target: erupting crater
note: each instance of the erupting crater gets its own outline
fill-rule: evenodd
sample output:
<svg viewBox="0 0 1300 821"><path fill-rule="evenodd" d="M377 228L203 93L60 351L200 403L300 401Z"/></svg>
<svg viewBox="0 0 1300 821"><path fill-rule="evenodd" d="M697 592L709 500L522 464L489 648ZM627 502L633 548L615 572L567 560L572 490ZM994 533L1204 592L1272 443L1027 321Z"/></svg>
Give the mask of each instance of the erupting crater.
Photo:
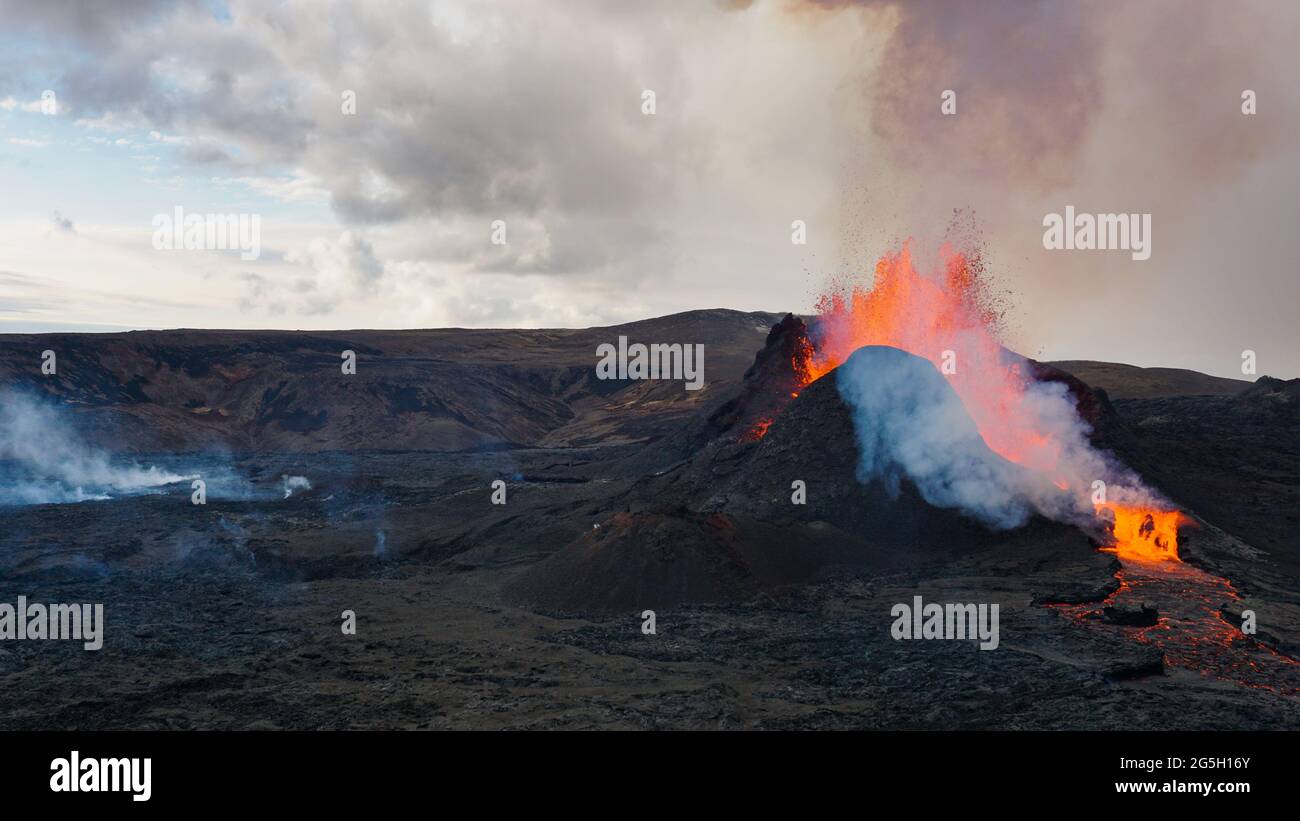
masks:
<svg viewBox="0 0 1300 821"><path fill-rule="evenodd" d="M927 277L917 271L907 246L878 260L872 284L834 287L817 301L818 315L809 333L794 346L790 364L797 382L791 396L838 367L863 346L889 346L926 359L948 380L990 450L1035 474L1070 503L1060 506L1048 493L1038 500L1042 514L1068 521L1093 516L1113 541L1101 549L1121 559L1117 590L1101 604L1053 605L1077 621L1101 625L1105 610L1161 614L1149 626L1127 624L1137 640L1161 648L1167 664L1256 688L1293 692L1297 662L1246 636L1223 616L1223 607L1241 599L1229 581L1184 563L1178 552L1179 527L1190 521L1127 468L1091 445L1089 437L1098 418L1090 389L1065 374L1012 353L999 342L1003 312L989 285L980 253L963 253L947 245L940 249L941 269ZM750 439L762 438L772 420L763 419L749 431ZM1159 608L1147 609L1148 600L1154 600Z"/></svg>
<svg viewBox="0 0 1300 821"><path fill-rule="evenodd" d="M1067 390L1051 394L1037 388L1046 368L1006 350L999 339L1005 308L993 289L980 251L960 251L946 243L939 249L940 269L928 277L917 270L909 247L883 255L874 268L874 282L835 285L818 299L816 325L794 350L791 363L799 390L842 364L856 349L871 345L891 346L927 359L949 380L990 449L1011 462L1042 474L1059 490L1080 495L1079 506L1086 511L1089 503L1081 496L1102 479L1118 499L1092 505L1092 510L1114 536L1113 551L1122 558L1178 562L1177 529L1183 518L1181 512L1156 504L1156 497L1131 475L1113 476L1103 472L1110 467L1087 443L1087 425ZM762 439L771 419L759 421L746 435L749 440Z"/></svg>

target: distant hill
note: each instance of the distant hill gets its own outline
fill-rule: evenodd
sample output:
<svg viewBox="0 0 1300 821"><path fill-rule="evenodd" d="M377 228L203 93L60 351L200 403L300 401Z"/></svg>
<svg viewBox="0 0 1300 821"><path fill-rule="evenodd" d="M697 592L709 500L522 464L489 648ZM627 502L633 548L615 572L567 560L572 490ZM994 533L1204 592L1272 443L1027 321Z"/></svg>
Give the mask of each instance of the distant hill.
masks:
<svg viewBox="0 0 1300 821"><path fill-rule="evenodd" d="M1091 386L1104 389L1111 399L1140 399L1182 396L1226 396L1236 394L1253 385L1250 381L1212 376L1191 370L1159 367L1145 368L1125 364L1080 360L1068 360L1046 363L1071 374Z"/></svg>
<svg viewBox="0 0 1300 821"><path fill-rule="evenodd" d="M510 446L552 447L651 440L688 416L728 396L781 315L718 309L692 311L614 326L583 329L496 330L476 329L311 331L172 330L98 334L0 334L0 388L57 401L75 412L80 434L101 447L128 452L221 450L303 452L334 450L464 450ZM631 343L704 344L704 389L687 392L682 381L603 381L596 378L597 346L616 342L621 335ZM349 349L358 355L355 375L341 374L341 353ZM43 350L57 353L57 374L41 374Z"/></svg>
<svg viewBox="0 0 1300 821"><path fill-rule="evenodd" d="M691 311L614 326L583 329L469 329L302 331L171 330L110 333L0 334L0 392L10 390L59 402L74 413L79 434L102 448L125 452L395 450L453 451L517 446L559 447L657 440L703 410L707 414L731 397L781 314L713 309ZM1236 395L1252 383L1182 370L1086 361L1049 363L1119 400ZM616 342L620 335L635 343L702 343L705 347L705 390L688 392L680 381L603 381L596 378L597 345ZM357 352L357 374L342 375L340 354L346 349ZM58 366L56 375L41 374L41 353L55 350Z"/></svg>

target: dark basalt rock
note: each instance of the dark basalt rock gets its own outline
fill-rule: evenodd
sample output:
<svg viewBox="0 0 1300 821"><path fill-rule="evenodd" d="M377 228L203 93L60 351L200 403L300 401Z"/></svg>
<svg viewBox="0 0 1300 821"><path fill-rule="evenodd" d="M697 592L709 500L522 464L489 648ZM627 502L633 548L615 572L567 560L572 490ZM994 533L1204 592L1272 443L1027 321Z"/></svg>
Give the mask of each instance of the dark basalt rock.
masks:
<svg viewBox="0 0 1300 821"><path fill-rule="evenodd" d="M1103 608L1101 617L1103 621L1115 625L1137 627L1144 627L1153 626L1159 622L1159 610L1153 605L1144 601L1140 606L1110 605Z"/></svg>

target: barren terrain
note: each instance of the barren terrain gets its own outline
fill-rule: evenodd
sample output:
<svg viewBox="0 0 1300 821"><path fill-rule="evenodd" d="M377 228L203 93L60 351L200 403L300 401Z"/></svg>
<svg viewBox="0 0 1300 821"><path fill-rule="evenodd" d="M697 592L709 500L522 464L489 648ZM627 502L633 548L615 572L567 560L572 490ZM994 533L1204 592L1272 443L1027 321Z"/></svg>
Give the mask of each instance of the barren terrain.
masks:
<svg viewBox="0 0 1300 821"><path fill-rule="evenodd" d="M1182 506L1195 521L1180 536L1187 571L1150 580L1100 549L1094 535L1040 518L1017 530L995 533L954 512L931 507L906 485L898 498L855 480L851 424L828 375L790 401L760 440L742 434L779 391L779 315L705 311L591 331L229 332L191 331L0 338L0 385L57 399L82 438L120 463L151 465L209 480L207 505L191 505L188 480L146 492L71 503L0 505L0 601L104 602L107 625L103 650L86 653L77 642L6 642L0 646L0 728L1299 728L1300 542L1294 534L1300 479L1298 382L1262 379L1239 390L1201 374L1107 384L1107 397L1078 382L1097 418L1097 438ZM617 335L706 343L707 388L693 395L676 383L603 383L591 378L595 346ZM889 608L918 594L935 601L999 601L1002 645L986 653L967 641L893 641ZM1194 654L1199 626L1237 623L1244 607L1259 614L1259 636L1224 635L1208 656ZM1159 635L1119 617L1147 603L1169 621ZM39 351L60 350L59 379L41 381ZM1084 382L1117 366L1057 362ZM356 382L339 374L339 351L358 351ZM808 481L809 504L789 505L791 479ZM356 611L357 635L341 634L341 611ZM507 504L492 505L492 481L506 481ZM645 609L656 611L656 634L641 632Z"/></svg>

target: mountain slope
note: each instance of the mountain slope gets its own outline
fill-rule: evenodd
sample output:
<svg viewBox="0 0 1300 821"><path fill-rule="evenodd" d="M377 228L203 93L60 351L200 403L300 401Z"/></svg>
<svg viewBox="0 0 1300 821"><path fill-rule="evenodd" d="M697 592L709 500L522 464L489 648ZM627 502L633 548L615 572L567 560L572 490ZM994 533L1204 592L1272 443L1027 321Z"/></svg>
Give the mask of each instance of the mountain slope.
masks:
<svg viewBox="0 0 1300 821"><path fill-rule="evenodd" d="M742 375L776 315L704 309L605 328L544 330L369 330L322 332L181 330L98 334L0 335L0 386L64 403L78 411L80 426L93 443L119 451L191 451L211 448L300 452L377 449L464 450L515 445L556 446L637 441L654 437L724 393ZM681 381L602 381L596 378L597 346L616 342L623 335L629 342L704 344L705 388L688 392ZM41 352L56 351L57 374L41 374ZM356 374L342 374L342 353L349 350L357 354Z"/></svg>
<svg viewBox="0 0 1300 821"><path fill-rule="evenodd" d="M1080 360L1067 360L1047 363L1078 378L1092 387L1104 389L1112 399L1146 398L1205 395L1224 396L1236 394L1250 385L1249 381L1212 376L1191 370L1158 367L1144 368L1125 364Z"/></svg>

